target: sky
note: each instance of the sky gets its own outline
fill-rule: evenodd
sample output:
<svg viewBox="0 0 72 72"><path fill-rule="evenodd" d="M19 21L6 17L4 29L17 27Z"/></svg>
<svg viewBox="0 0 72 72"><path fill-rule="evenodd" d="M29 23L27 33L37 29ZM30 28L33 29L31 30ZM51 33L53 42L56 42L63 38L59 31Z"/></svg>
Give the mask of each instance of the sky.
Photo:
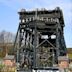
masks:
<svg viewBox="0 0 72 72"><path fill-rule="evenodd" d="M72 0L0 0L0 31L5 30L9 32L16 33L17 31L17 30L19 23L19 18L18 11L19 11L23 8L28 10L32 10L36 8L40 8L38 9L42 8L46 8L47 10L51 10L57 8L55 7L60 7L62 9L64 18L65 25L64 30L64 35L67 48L68 47L72 47Z"/></svg>

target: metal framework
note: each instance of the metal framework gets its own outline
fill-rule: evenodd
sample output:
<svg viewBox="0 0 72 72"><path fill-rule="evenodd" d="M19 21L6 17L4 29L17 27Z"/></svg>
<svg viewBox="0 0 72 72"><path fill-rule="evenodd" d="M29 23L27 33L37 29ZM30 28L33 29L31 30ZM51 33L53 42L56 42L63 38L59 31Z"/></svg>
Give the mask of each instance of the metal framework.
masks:
<svg viewBox="0 0 72 72"><path fill-rule="evenodd" d="M64 38L63 27L64 27L64 23L62 11L58 6L56 9L52 10L45 10L47 9L37 10L39 9L32 11L27 11L23 9L19 12L18 11L20 21L16 36L14 46L17 53L16 54L16 58L17 62L21 63L20 64L20 68L24 69L25 70L40 69L38 68L44 69L49 67L53 67L57 65L58 63L58 56L62 56L66 55L66 50L67 52Z"/></svg>

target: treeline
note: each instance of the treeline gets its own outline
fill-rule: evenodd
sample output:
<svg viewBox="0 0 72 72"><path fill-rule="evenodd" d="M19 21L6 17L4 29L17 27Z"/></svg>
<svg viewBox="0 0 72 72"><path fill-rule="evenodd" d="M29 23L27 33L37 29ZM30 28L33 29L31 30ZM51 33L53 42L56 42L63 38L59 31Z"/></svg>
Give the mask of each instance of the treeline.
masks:
<svg viewBox="0 0 72 72"><path fill-rule="evenodd" d="M13 55L14 53L13 43L2 43L4 44L0 43L0 58L6 57L5 56L6 54Z"/></svg>
<svg viewBox="0 0 72 72"><path fill-rule="evenodd" d="M6 57L4 56L8 53L9 54L13 54L14 50L13 52L13 47L15 36L13 33L5 31L6 30L4 30L0 32L0 58Z"/></svg>

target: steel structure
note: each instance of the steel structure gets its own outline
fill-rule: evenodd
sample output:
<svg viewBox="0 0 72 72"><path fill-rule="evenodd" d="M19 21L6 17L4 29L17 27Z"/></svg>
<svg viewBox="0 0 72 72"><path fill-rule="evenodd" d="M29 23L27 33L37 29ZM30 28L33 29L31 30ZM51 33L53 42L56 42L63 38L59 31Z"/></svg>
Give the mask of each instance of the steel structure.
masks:
<svg viewBox="0 0 72 72"><path fill-rule="evenodd" d="M16 50L17 53L15 54L17 54L16 57L17 62L21 63L20 64L20 68L26 71L26 70L39 69L44 69L49 67L53 67L57 65L58 63L58 56L65 56L67 51L66 48L64 37L64 32L63 34L64 28L63 30L64 26L64 22L62 10L58 7L53 10L49 10L43 9L39 10L37 9L33 11L27 11L24 9L22 9L19 13L18 11L20 21L19 24L19 25L16 36L14 46Z"/></svg>

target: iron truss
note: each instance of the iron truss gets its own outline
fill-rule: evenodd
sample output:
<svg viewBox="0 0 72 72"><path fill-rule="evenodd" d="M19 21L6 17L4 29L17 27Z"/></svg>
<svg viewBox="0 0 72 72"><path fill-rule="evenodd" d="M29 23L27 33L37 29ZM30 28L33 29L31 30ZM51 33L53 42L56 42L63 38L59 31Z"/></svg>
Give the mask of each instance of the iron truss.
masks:
<svg viewBox="0 0 72 72"><path fill-rule="evenodd" d="M44 69L49 67L53 67L58 64L58 56L62 56L66 55L66 50L67 52L64 38L63 30L64 24L63 15L61 10L59 7L53 10L45 10L47 9L43 10L27 11L23 9L19 12L18 11L20 21L16 36L14 46L16 53L16 59L18 63L19 61L20 67L21 68L25 70L29 70L43 68L41 69L45 68Z"/></svg>

